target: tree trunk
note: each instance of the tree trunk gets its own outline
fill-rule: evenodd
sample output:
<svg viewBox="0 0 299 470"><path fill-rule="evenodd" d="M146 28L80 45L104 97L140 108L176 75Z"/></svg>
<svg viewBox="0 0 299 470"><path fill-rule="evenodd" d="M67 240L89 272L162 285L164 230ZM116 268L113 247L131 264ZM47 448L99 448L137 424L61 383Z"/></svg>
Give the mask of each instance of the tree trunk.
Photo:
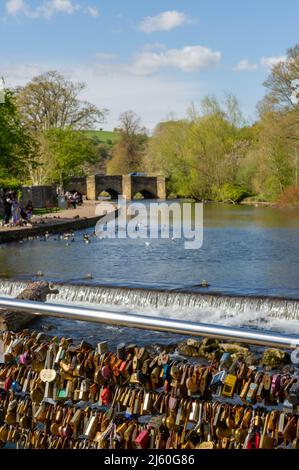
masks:
<svg viewBox="0 0 299 470"><path fill-rule="evenodd" d="M37 316L33 314L20 312L2 308L0 311L0 330L11 330L15 331L23 327L33 320L37 318ZM48 282L33 282L26 287L17 297L17 299L45 302L48 294L55 293L59 292L56 290L52 290Z"/></svg>

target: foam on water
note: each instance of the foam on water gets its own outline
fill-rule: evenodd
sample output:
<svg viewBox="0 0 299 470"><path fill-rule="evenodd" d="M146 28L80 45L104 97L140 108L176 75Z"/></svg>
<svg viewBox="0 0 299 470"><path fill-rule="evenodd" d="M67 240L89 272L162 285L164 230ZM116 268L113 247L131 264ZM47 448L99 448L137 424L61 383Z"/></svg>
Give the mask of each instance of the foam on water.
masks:
<svg viewBox="0 0 299 470"><path fill-rule="evenodd" d="M181 319L196 322L201 322L231 326L244 326L254 328L258 328L289 333L299 333L299 301L268 298L235 297L212 295L203 295L198 293L163 291L100 286L83 286L60 284L54 286L59 289L59 294L48 296L48 302L87 306L114 311L141 314L160 317ZM15 297L26 287L26 283L16 281L0 280L0 296ZM105 326L112 329L116 327ZM83 322L78 322L81 326Z"/></svg>

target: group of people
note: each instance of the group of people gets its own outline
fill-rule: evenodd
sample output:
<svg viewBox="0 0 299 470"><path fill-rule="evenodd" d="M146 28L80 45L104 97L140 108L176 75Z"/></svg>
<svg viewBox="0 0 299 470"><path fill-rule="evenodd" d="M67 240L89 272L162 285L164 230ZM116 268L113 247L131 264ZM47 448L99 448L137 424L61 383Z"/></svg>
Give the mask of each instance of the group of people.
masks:
<svg viewBox="0 0 299 470"><path fill-rule="evenodd" d="M65 197L69 206L71 206L72 205L75 210L78 204L82 204L82 198L81 194L76 191L74 192L67 191L65 194Z"/></svg>
<svg viewBox="0 0 299 470"><path fill-rule="evenodd" d="M4 214L3 225L7 227L10 223L14 226L30 223L31 218L33 214L33 206L32 201L28 201L25 207L22 207L18 199L17 193L13 191L9 191L4 194L3 199Z"/></svg>

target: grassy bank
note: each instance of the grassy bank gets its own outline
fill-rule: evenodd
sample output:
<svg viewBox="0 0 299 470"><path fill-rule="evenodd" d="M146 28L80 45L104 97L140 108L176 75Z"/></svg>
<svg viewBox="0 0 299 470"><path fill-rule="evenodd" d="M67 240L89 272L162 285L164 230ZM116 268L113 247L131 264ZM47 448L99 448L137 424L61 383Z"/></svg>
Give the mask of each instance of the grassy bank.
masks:
<svg viewBox="0 0 299 470"><path fill-rule="evenodd" d="M87 135L92 138L96 138L99 142L100 143L104 143L108 145L112 145L117 141L119 137L119 133L113 131L95 130L89 130L91 131L86 131L86 135Z"/></svg>

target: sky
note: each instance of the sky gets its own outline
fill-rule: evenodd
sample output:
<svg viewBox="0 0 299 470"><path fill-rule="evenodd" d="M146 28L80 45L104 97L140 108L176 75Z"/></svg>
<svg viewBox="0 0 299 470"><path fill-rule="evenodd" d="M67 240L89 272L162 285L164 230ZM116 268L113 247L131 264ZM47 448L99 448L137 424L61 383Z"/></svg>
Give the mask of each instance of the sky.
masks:
<svg viewBox="0 0 299 470"><path fill-rule="evenodd" d="M102 108L107 108L109 112L105 123L100 126L110 131L117 126L120 113L131 109L141 116L143 124L151 131L159 121L182 117L192 102L197 108L205 95L214 95L221 101L227 92L234 93L239 100L246 119L251 123L256 117L256 105L265 93L263 82L269 74L274 63L285 59L286 50L299 42L299 0L252 0L244 2L237 0L89 0L0 0L0 76L4 77L6 86L24 85L35 76L48 70L57 70L73 81L85 82L87 86L81 97Z"/></svg>

